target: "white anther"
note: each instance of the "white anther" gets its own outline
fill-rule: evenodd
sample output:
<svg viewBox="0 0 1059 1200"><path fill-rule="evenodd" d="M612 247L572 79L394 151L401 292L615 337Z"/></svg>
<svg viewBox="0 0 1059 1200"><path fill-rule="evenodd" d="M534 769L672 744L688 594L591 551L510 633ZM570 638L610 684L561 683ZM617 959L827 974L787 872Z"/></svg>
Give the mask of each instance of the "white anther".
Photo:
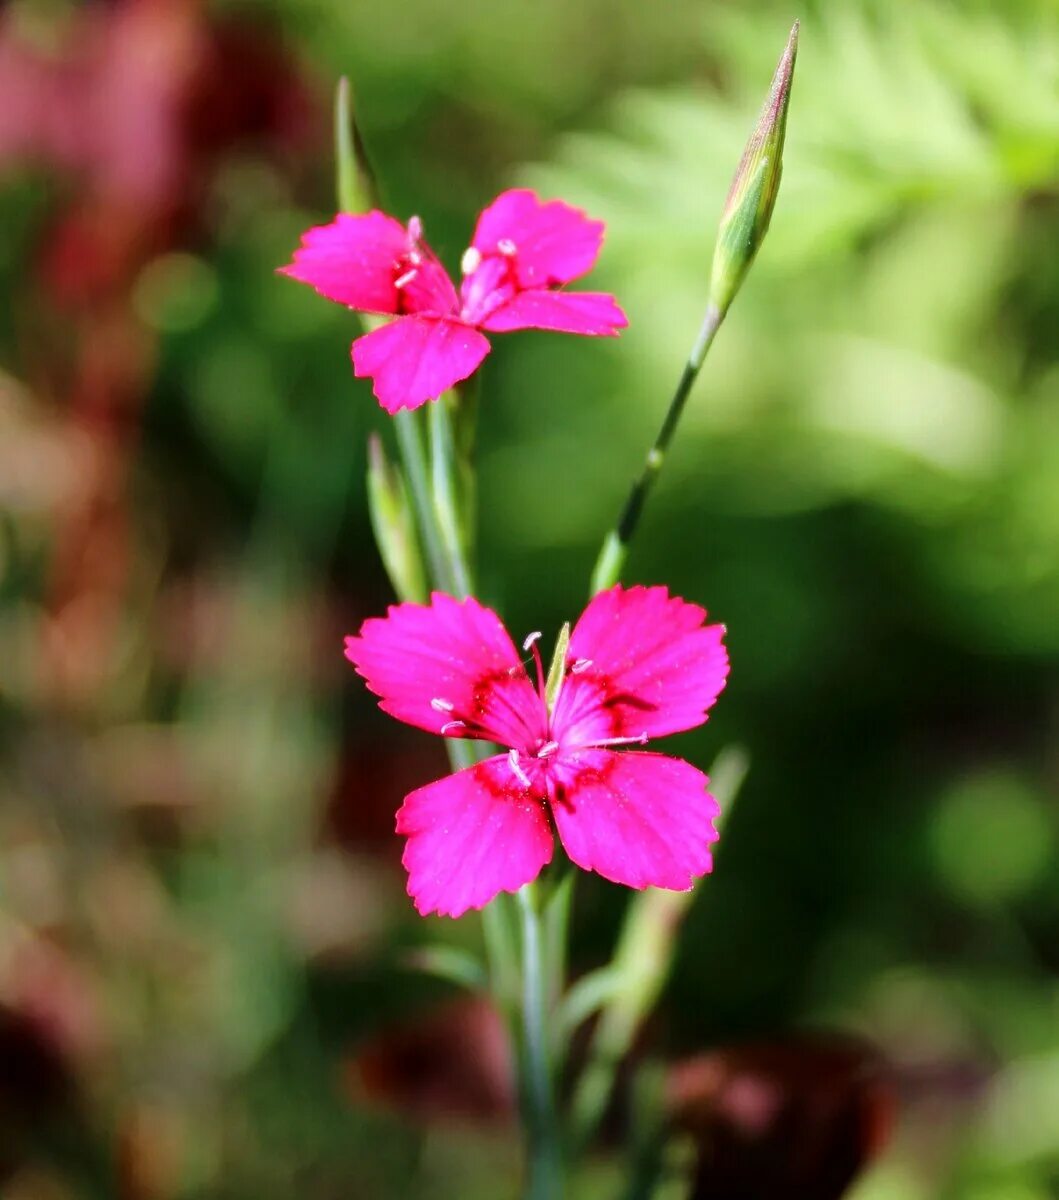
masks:
<svg viewBox="0 0 1059 1200"><path fill-rule="evenodd" d="M519 755L517 750L511 749L508 756L510 766L513 772L525 788L529 788L531 785L529 778L519 765Z"/></svg>
<svg viewBox="0 0 1059 1200"><path fill-rule="evenodd" d="M587 658L578 658L570 667L570 673L575 675L580 674L589 669L592 665L592 660Z"/></svg>
<svg viewBox="0 0 1059 1200"><path fill-rule="evenodd" d="M464 275L470 275L477 269L481 262L481 254L479 250L473 246L466 249L461 259L461 270Z"/></svg>
<svg viewBox="0 0 1059 1200"><path fill-rule="evenodd" d="M528 652L534 644L536 642L542 637L542 631L536 631L529 634L525 639L522 647L525 652Z"/></svg>
<svg viewBox="0 0 1059 1200"><path fill-rule="evenodd" d="M418 249L412 248L407 255L407 259L412 266L420 266L423 260L423 255Z"/></svg>
<svg viewBox="0 0 1059 1200"><path fill-rule="evenodd" d="M404 288L416 277L417 271L414 266L394 281L394 287L398 289Z"/></svg>
<svg viewBox="0 0 1059 1200"><path fill-rule="evenodd" d="M545 758L555 753L559 750L559 744L554 741L549 741L540 747L538 754L538 758Z"/></svg>
<svg viewBox="0 0 1059 1200"><path fill-rule="evenodd" d="M452 712L454 709L454 704L448 700L438 697L434 697L430 702L431 706L435 711L442 712Z"/></svg>
<svg viewBox="0 0 1059 1200"><path fill-rule="evenodd" d="M500 254L508 257L516 255L517 249L514 241L507 238L498 240L497 247Z"/></svg>
<svg viewBox="0 0 1059 1200"><path fill-rule="evenodd" d="M417 216L412 216L408 223L408 237L409 243L413 245L419 241L422 237L423 227L421 219Z"/></svg>
<svg viewBox="0 0 1059 1200"><path fill-rule="evenodd" d="M451 732L466 729L467 727L465 722L461 720L452 720L444 724L439 732L443 735L447 735Z"/></svg>

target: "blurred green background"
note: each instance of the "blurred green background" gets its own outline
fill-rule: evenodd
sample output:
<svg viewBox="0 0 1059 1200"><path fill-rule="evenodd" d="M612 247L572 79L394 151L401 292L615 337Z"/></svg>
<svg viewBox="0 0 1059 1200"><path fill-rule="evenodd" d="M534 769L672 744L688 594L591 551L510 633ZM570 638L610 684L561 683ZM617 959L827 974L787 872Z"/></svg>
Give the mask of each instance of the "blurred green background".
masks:
<svg viewBox="0 0 1059 1200"><path fill-rule="evenodd" d="M703 767L727 743L746 746L753 767L692 913L646 1053L662 1063L735 1041L815 1028L867 1034L893 1063L901 1102L894 1137L857 1184L856 1200L1038 1200L1059 1195L1059 858L1057 843L1059 575L1059 10L1053 0L666 0L462 0L233 2L14 0L0 12L0 1115L3 1197L494 1197L514 1194L518 1169L501 1060L470 1111L440 1123L416 1089L432 1068L412 1052L367 1070L373 1042L397 1020L429 1021L456 993L407 969L406 951L429 939L475 947L479 922L421 921L405 898L392 817L404 792L446 770L439 746L381 716L340 655L341 636L390 600L367 526L363 484L366 433L387 423L347 360L356 318L274 274L306 227L333 213L330 88L347 72L390 211L423 217L429 241L454 271L478 210L506 185L527 184L607 219L607 243L590 286L616 292L632 324L615 343L531 333L497 340L481 379L481 591L517 635L577 616L595 553L659 420L701 316L714 232L727 184L794 16L803 20L782 190L768 241L711 354L635 547L627 578L667 584L727 624L734 672L709 725L673 745ZM627 894L582 876L573 933L576 971L606 958ZM577 1195L618 1196L616 1154L602 1147ZM472 1013L468 1037L479 1047L492 1026Z"/></svg>

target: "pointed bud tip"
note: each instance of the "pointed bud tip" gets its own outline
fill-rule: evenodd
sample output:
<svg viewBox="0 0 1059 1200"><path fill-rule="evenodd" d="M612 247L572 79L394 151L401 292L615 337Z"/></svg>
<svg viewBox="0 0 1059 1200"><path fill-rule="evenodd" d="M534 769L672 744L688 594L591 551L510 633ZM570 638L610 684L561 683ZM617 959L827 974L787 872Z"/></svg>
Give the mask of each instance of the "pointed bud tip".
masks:
<svg viewBox="0 0 1059 1200"><path fill-rule="evenodd" d="M788 107L793 78L800 24L795 20L771 82L768 94L735 173L722 214L711 283L711 302L723 313L727 311L768 229L780 182Z"/></svg>

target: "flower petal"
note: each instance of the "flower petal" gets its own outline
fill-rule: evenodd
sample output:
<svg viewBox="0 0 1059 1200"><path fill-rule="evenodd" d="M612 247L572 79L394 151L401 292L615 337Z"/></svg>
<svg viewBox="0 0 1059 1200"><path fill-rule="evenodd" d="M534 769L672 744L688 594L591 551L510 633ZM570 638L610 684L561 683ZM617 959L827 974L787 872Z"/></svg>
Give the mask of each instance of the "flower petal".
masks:
<svg viewBox="0 0 1059 1200"><path fill-rule="evenodd" d="M476 330L458 321L432 317L409 316L398 319L356 340L351 348L355 376L373 378L373 392L386 412L394 413L403 408L414 409L433 399L474 372L490 349L488 340Z"/></svg>
<svg viewBox="0 0 1059 1200"><path fill-rule="evenodd" d="M720 812L716 800L707 792L708 778L686 761L652 753L621 753L591 749L567 755L556 766L556 774L562 781L552 801L553 815L562 843L573 862L610 880L635 888L650 886L687 891L695 878L712 870L710 846L718 837L713 822Z"/></svg>
<svg viewBox="0 0 1059 1200"><path fill-rule="evenodd" d="M614 336L629 323L612 295L602 293L562 292L536 288L520 292L481 322L481 328L493 332L505 332L528 328L551 330L593 336Z"/></svg>
<svg viewBox="0 0 1059 1200"><path fill-rule="evenodd" d="M482 255L503 254L513 256L519 285L523 288L545 287L567 283L591 270L598 255L604 234L604 222L589 219L585 213L560 201L543 202L529 189L514 189L503 193L480 215L471 245Z"/></svg>
<svg viewBox="0 0 1059 1200"><path fill-rule="evenodd" d="M462 601L436 591L427 605L408 603L391 606L386 617L365 620L358 635L345 639L345 654L376 695L384 712L428 732L492 740L518 749L534 745L546 732L544 707L509 636L497 614L470 597ZM461 719L465 728L450 726Z"/></svg>
<svg viewBox="0 0 1059 1200"><path fill-rule="evenodd" d="M326 298L361 311L385 314L426 312L444 316L457 311L458 300L453 283L442 266L423 243L413 245L408 230L393 218L376 210L360 215L339 214L331 224L311 228L304 235L291 263L278 272L308 284Z"/></svg>
<svg viewBox="0 0 1059 1200"><path fill-rule="evenodd" d="M378 211L356 216L341 214L330 224L311 228L304 234L290 264L280 268L279 272L309 285L328 299L364 311L395 314L399 309L399 295L394 286L395 268L407 246L407 232L400 222Z"/></svg>
<svg viewBox="0 0 1059 1200"><path fill-rule="evenodd" d="M409 837L402 860L409 873L408 890L420 914L436 913L456 917L471 908L481 908L502 891L513 892L534 879L552 856L553 836L543 801L522 789L505 756L497 756L409 793L397 815L397 832Z"/></svg>
<svg viewBox="0 0 1059 1200"><path fill-rule="evenodd" d="M556 739L567 745L583 745L613 737L659 736L692 728L706 721L705 714L723 688L729 669L723 625L704 625L706 610L670 595L665 587L616 586L593 597L573 630L567 657L567 673L554 710L553 729Z"/></svg>

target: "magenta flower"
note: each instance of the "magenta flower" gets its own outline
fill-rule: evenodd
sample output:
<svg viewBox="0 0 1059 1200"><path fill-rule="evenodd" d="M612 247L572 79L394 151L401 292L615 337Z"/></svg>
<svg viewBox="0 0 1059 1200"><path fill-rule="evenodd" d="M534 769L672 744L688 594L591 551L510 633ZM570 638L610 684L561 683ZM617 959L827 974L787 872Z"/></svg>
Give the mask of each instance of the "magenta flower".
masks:
<svg viewBox="0 0 1059 1200"><path fill-rule="evenodd" d="M397 831L408 838L402 861L409 873L408 890L419 912L458 916L534 879L552 857L552 822L573 863L629 887L688 890L694 878L710 871L718 805L706 789L709 779L688 762L658 754L617 749L700 725L724 685L729 667L721 625L704 625L706 610L668 594L664 587L615 587L594 596L572 632L559 691L549 713L536 633L525 641L536 662L536 687L498 616L471 597L462 602L436 592L427 606L407 603L391 607L386 618L365 620L358 636L347 638L345 652L388 713L414 726L449 737L490 740L509 750L410 793L397 814Z"/></svg>
<svg viewBox="0 0 1059 1200"><path fill-rule="evenodd" d="M533 192L521 189L504 192L480 214L472 242L462 259L463 278L459 294L446 271L423 240L420 221L413 217L406 228L379 210L356 216L340 214L333 223L306 231L291 263L279 271L307 284L327 298L363 312L395 315L398 319L355 340L351 349L355 376L372 378L374 394L389 413L418 407L474 373L489 351L490 343L481 331L496 333L532 328L595 336L614 336L628 321L611 294L573 293L556 290L592 269L605 232L603 223L560 201L542 202Z"/></svg>

